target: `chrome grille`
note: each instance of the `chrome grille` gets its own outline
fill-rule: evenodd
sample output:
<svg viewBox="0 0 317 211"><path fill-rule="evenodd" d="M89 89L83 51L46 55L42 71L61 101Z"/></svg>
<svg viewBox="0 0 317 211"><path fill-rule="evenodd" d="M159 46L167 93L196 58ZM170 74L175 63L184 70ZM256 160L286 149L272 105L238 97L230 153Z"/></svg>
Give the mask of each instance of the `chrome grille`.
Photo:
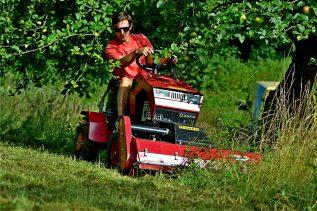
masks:
<svg viewBox="0 0 317 211"><path fill-rule="evenodd" d="M172 99L174 99L182 101L187 99L187 94L178 92L171 92L171 95L170 95Z"/></svg>

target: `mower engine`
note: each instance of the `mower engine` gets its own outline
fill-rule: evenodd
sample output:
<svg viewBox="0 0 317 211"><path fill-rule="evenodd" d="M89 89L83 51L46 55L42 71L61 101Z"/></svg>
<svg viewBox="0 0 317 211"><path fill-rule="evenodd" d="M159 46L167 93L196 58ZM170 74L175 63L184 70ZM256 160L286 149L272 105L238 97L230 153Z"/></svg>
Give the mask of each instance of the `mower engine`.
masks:
<svg viewBox="0 0 317 211"><path fill-rule="evenodd" d="M169 143L197 145L204 139L204 132L196 126L195 128L203 98L201 93L184 82L169 76L153 74L145 71L140 73L135 79L136 86L131 93L130 98L130 117L133 123L140 126L134 126L134 135L138 137L169 142ZM144 128L152 128L148 130ZM138 129L138 127L143 127Z"/></svg>

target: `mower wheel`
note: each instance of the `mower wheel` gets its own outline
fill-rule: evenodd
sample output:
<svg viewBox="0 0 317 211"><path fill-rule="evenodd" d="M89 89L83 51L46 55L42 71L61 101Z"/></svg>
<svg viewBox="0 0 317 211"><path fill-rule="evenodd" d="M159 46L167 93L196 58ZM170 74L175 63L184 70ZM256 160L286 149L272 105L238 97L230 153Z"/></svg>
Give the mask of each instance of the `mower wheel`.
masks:
<svg viewBox="0 0 317 211"><path fill-rule="evenodd" d="M88 139L88 126L86 125L79 125L77 129L77 133L75 141L76 146L75 149L75 155L77 159L80 159L85 160L91 162L96 162L98 155L102 147L100 144L96 143L91 140Z"/></svg>
<svg viewBox="0 0 317 211"><path fill-rule="evenodd" d="M112 145L110 149L110 154L109 152L110 157L110 161L112 169L113 168L118 168L119 166L119 142L117 141L115 141Z"/></svg>

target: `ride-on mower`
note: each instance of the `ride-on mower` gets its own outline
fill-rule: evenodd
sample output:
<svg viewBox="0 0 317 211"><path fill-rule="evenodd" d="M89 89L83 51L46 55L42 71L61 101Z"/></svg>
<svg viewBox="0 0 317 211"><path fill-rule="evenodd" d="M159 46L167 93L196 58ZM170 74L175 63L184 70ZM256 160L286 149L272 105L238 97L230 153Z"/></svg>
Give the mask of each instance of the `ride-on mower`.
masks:
<svg viewBox="0 0 317 211"><path fill-rule="evenodd" d="M231 150L217 149L212 147L212 142L207 140L203 130L195 126L203 100L203 95L198 91L185 82L172 76L157 74L157 70L162 67L158 64L141 64L138 56L136 62L142 69L135 78L133 84L130 94L129 107L129 114L118 119L116 127L112 127L113 123L112 119L113 112L103 112L101 108L99 112L85 111L82 112L86 119L79 128L76 140L76 151L77 155L91 161L95 161L100 150L106 149L108 159L107 163L109 167L117 167L121 172L131 173L136 172L141 169L163 171L170 171L176 167L181 166L185 166L192 162L197 163L197 165L203 166L214 160L223 159L246 161L256 161L260 159L260 154L250 153L242 153ZM114 86L111 82L108 88Z"/></svg>

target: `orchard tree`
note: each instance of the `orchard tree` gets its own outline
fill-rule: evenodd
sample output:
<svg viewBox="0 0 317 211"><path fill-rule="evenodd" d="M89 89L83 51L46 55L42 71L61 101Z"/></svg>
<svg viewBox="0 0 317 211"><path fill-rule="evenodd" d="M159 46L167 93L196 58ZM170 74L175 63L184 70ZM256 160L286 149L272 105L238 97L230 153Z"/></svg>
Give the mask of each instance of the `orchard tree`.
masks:
<svg viewBox="0 0 317 211"><path fill-rule="evenodd" d="M173 49L180 57L180 68L183 76L186 80L199 87L204 80L213 80L209 75L208 65L212 57L216 55L227 57L240 55L243 60L250 59L250 52L254 52L264 59L272 54L272 50L283 49L286 53L292 53L293 59L285 75L286 76L277 89L286 88L286 93L290 93L289 103L299 98L301 87L306 85L309 91L316 79L316 60L317 12L315 0L302 1L298 0L287 1L277 0L270 1L224 0L216 0L196 1L186 0L179 2L163 0L156 1L148 0L144 4L138 5L138 9L134 9L136 18L142 27L140 31L144 32L151 38L156 46L164 47L171 45ZM268 97L267 108L271 106L272 97ZM280 92L276 91L277 99Z"/></svg>
<svg viewBox="0 0 317 211"><path fill-rule="evenodd" d="M317 74L317 5L316 0L309 0L303 1L299 0L285 1L279 0L267 1L263 0L255 1L217 1L209 0L207 3L210 12L206 18L206 25L202 28L203 32L204 40L202 44L205 46L210 42L215 46L230 42L230 40L238 39L242 44L250 40L256 40L264 43L268 45L272 43L281 46L291 42L295 48L292 61L283 79L274 93L267 98L265 108L268 115L274 112L276 103L283 93L287 95L287 106L291 113L298 103L304 89L310 91L315 83Z"/></svg>
<svg viewBox="0 0 317 211"><path fill-rule="evenodd" d="M134 32L142 32L147 35L151 35L151 40L157 48L169 47L172 43L177 52L177 43L173 43L173 40L178 40L178 33L184 29L183 23L189 19L186 15L190 13L193 7L188 5L192 1L187 0L180 4L181 14L180 16L174 4L172 8L164 7L161 1L141 0L130 1L122 0L97 1L93 0L50 0L46 1L40 0L0 0L0 74L3 78L9 73L13 73L13 82L16 86L5 87L8 94L15 94L29 85L41 86L52 83L64 84L63 94L74 92L87 97L100 86L107 83L111 77L113 68L116 64L111 64L104 59L104 45L115 36L112 31L111 18L113 12L123 10L132 14L134 19ZM174 20L171 24L166 24L164 20L168 20L170 17ZM162 10L158 9L162 5Z"/></svg>
<svg viewBox="0 0 317 211"><path fill-rule="evenodd" d="M113 34L111 24L111 16L113 12L122 8L126 5L124 0L108 1L74 0L50 0L46 1L40 0L0 0L0 49L1 63L0 67L1 77L5 77L9 72L14 75L13 81L16 85L15 89L8 87L6 91L9 93L14 94L25 88L30 84L37 86L41 86L52 83L64 84L64 94L74 91L78 92L82 96L87 96L101 85L106 83L111 76L112 68L112 64L106 63L103 57L103 50L106 41L112 38Z"/></svg>
<svg viewBox="0 0 317 211"><path fill-rule="evenodd" d="M120 0L99 1L93 0L30 0L26 1L20 0L0 0L0 49L1 63L0 67L1 77L13 72L14 77L13 81L16 85L15 89L8 87L7 92L14 94L25 88L30 84L40 86L51 83L64 83L64 94L74 91L83 96L87 96L101 85L107 83L112 73L113 65L105 61L103 50L106 43L114 37L111 24L112 12L124 10L132 14L134 21L133 32L141 32L148 35L156 48L168 48L172 45L175 52L180 52L178 46L186 47L184 39L184 30L189 22L195 26L197 12L191 12L198 7L204 9L208 8L202 3L198 5L188 0L181 2L168 1L136 0L132 1ZM196 70L188 78L193 84L197 82L191 79L199 75L202 68L198 65L192 64ZM204 10L200 10L201 17ZM179 43L174 40L181 40Z"/></svg>
<svg viewBox="0 0 317 211"><path fill-rule="evenodd" d="M58 83L62 81L65 85L65 92L76 91L83 95L89 96L89 92L108 81L111 76L113 65L105 61L103 57L103 49L106 42L113 38L111 22L111 16L114 11L123 10L133 14L134 20L134 32L142 32L150 38L156 48L169 48L179 56L179 63L180 75L196 87L200 87L203 81L210 81L218 82L210 75L210 68L214 65L209 62L214 55L221 55L226 57L239 55L245 60L249 58L250 51L256 51L261 58L270 55L271 50L280 46L284 47L293 43L295 49L292 63L286 75L294 75L294 83L290 83L290 77L286 77L278 88L287 87L293 99L298 99L300 86L304 84L311 90L316 74L316 0L310 0L302 1L298 0L286 1L277 0L269 1L250 1L236 0L232 1L208 0L195 1L191 0L176 1L164 0L136 0L132 1L120 0L99 1L91 0L51 0L47 1L39 0L0 0L0 50L1 62L0 69L2 76L9 72L14 73L17 90L25 87L30 83L39 86L51 83Z"/></svg>

